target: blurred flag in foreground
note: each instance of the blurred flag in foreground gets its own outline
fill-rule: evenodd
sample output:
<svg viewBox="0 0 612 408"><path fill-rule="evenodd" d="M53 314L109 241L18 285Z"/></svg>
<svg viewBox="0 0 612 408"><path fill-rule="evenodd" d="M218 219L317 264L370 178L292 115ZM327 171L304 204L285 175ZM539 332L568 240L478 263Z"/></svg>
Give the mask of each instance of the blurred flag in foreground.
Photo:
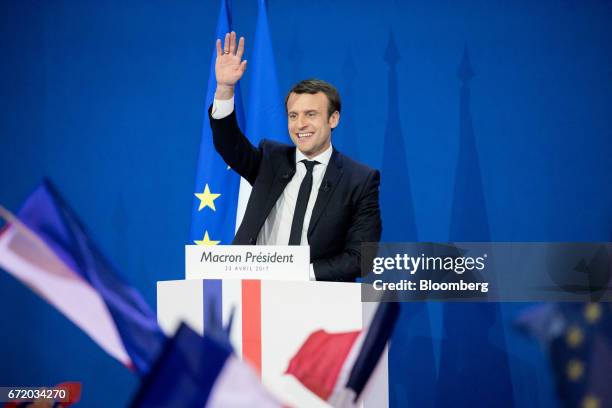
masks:
<svg viewBox="0 0 612 408"><path fill-rule="evenodd" d="M559 399L564 407L599 408L612 406L612 338L612 303L549 303L533 307L518 318L517 326L529 335L539 341L549 358L552 367Z"/></svg>
<svg viewBox="0 0 612 408"><path fill-rule="evenodd" d="M0 206L0 215L9 223L0 234L0 266L56 308L85 332L109 354L141 375L148 371L150 364L160 349L164 337L157 324L155 315L136 290L124 282L117 270L100 251L76 216L49 181L45 179L40 186L29 196L16 217Z"/></svg>
<svg viewBox="0 0 612 408"><path fill-rule="evenodd" d="M369 327L366 331L358 331L343 333L328 333L322 330L317 331L310 335L297 353L291 360L286 373L294 376L307 388L315 394L335 407L351 407L356 405L370 379L391 336L399 313L399 303L380 303Z"/></svg>
<svg viewBox="0 0 612 408"><path fill-rule="evenodd" d="M265 389L254 370L234 355L228 342L207 334L203 338L183 323L177 331L174 337L168 340L159 358L149 374L144 380L131 406L135 408L140 407L238 407L281 407Z"/></svg>

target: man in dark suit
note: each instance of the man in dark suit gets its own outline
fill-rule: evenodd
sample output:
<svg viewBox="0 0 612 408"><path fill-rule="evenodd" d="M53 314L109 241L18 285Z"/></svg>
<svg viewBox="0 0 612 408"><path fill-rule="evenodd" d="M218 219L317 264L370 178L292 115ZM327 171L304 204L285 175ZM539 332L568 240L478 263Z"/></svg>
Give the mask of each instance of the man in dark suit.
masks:
<svg viewBox="0 0 612 408"><path fill-rule="evenodd" d="M331 144L331 133L340 120L340 99L335 87L321 80L303 80L293 87L286 99L289 134L295 146L263 140L257 148L251 144L238 127L233 107L234 86L246 71L246 61L241 60L244 50L244 37L236 44L236 33L226 34L222 48L221 40L217 40L216 76L217 84L214 103L210 110L210 121L215 147L229 166L249 182L253 187L242 222L234 239L233 244L288 245L310 245L311 267L311 279L334 281L354 281L360 274L360 246L362 242L378 242L382 231L379 204L379 172L351 159L334 149Z"/></svg>

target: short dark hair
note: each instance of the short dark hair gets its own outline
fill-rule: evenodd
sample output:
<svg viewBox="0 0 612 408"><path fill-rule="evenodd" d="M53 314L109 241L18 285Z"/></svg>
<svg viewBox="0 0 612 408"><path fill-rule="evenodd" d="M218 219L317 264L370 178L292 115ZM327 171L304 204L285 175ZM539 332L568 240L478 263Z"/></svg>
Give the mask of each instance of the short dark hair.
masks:
<svg viewBox="0 0 612 408"><path fill-rule="evenodd" d="M340 96L336 88L328 82L318 79L313 78L300 81L291 88L286 97L285 102L285 106L287 111L287 104L289 97L292 93L301 94L307 93L310 94L314 94L321 92L325 94L328 100L328 118L337 110L340 114L341 104Z"/></svg>

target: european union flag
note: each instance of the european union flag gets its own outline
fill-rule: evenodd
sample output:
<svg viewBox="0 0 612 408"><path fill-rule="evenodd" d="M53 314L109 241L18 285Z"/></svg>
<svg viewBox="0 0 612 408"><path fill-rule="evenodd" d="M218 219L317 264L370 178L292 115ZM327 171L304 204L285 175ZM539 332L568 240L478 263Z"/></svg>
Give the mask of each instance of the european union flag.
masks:
<svg viewBox="0 0 612 408"><path fill-rule="evenodd" d="M211 61L204 111L200 148L198 159L189 244L210 245L231 243L234 235L239 176L227 166L223 160L214 149L211 130L208 121L207 109L212 104L216 88L215 65L216 52L213 50ZM231 32L231 6L229 0L222 0L215 38L223 38L227 32ZM236 84L234 102L239 126L244 129L244 113L241 96L240 85ZM214 44L214 40L209 43Z"/></svg>
<svg viewBox="0 0 612 408"><path fill-rule="evenodd" d="M215 66L216 53L213 49L210 67L207 92L204 107L204 122L202 128L200 148L197 167L189 244L207 245L230 244L234 236L238 198L240 176L228 167L223 160L214 149L211 130L209 124L207 109L213 102L216 87ZM221 288L220 284L205 285L205 298L212 301L206 304L205 315L205 326L213 317L217 321L221 321ZM230 0L221 0L221 4L215 38L223 38L225 34L231 31L231 7ZM244 112L242 104L240 85L235 86L234 107L240 129L245 130ZM214 40L209 43L214 44Z"/></svg>
<svg viewBox="0 0 612 408"><path fill-rule="evenodd" d="M250 80L247 121L246 119L246 134L252 144L256 145L263 139L274 139L282 141L287 141L286 118L285 110L280 95L276 73L276 68L267 14L267 2L263 0L258 0L258 15L253 46L253 52L249 61L248 73ZM239 210L238 222L241 222L252 187L244 179L240 187Z"/></svg>
<svg viewBox="0 0 612 408"><path fill-rule="evenodd" d="M250 80L246 134L253 144L258 144L262 138L271 138L279 140L287 140L287 126L285 110L280 94L276 72L276 67L267 14L267 5L265 0L258 0L259 8L252 56L249 62Z"/></svg>
<svg viewBox="0 0 612 408"><path fill-rule="evenodd" d="M537 339L547 351L552 368L560 403L565 407L600 408L612 406L612 389L610 385L612 369L612 305L594 302L590 303L545 304L532 309L521 316L519 323L520 327Z"/></svg>

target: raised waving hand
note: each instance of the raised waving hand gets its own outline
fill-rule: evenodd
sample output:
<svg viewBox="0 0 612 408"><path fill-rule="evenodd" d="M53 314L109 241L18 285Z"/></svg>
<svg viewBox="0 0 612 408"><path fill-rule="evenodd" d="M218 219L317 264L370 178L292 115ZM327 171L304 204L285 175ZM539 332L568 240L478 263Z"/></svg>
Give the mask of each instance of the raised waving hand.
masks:
<svg viewBox="0 0 612 408"><path fill-rule="evenodd" d="M215 65L215 71L217 84L217 88L215 97L218 99L228 99L232 97L235 84L240 80L246 70L247 61L242 59L244 52L244 37L241 37L236 45L236 33L232 32L225 35L224 42L222 47L221 39L217 39L216 43L217 55Z"/></svg>

